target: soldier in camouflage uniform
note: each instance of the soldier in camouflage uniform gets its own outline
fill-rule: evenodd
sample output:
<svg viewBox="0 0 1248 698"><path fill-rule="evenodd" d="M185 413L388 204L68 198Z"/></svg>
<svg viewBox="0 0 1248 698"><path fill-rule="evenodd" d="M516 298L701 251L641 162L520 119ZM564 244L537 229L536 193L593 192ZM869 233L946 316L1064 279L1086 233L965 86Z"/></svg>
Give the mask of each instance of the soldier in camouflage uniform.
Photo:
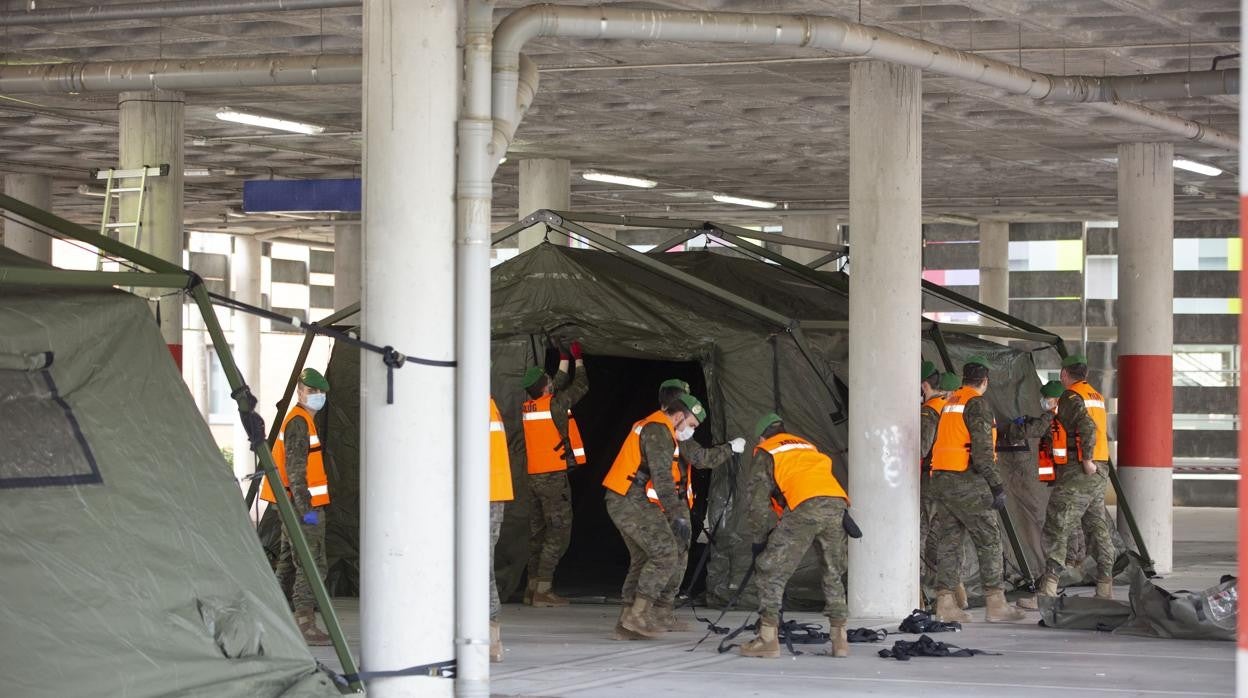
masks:
<svg viewBox="0 0 1248 698"><path fill-rule="evenodd" d="M981 396L988 389L989 367L984 357L971 356L963 367L963 386L952 393L942 412L933 449L931 490L936 502L936 521L929 535L936 538L938 547L937 596L936 616L943 621L969 622L971 616L958 607L953 590L960 581L960 570L955 568L957 547L962 545L962 536L969 534L976 548L986 605L986 621L991 622L1009 622L1024 619L1024 614L1006 604L1003 587L1003 552L998 523L998 511L1005 507L1006 496L995 458L995 420L990 404Z"/></svg>
<svg viewBox="0 0 1248 698"><path fill-rule="evenodd" d="M950 392L960 387L960 378L954 373L940 373L933 362L924 361L921 367L921 395L924 401L920 411L920 451L922 455L920 483L921 514L920 519L920 549L923 566L921 577L926 576L930 584L936 565L936 538L928 536L935 513L935 501L931 494L930 481L930 460L931 450L935 442L937 426L939 421L939 410L947 399ZM954 589L955 597L962 609L968 606L965 586L960 581ZM963 569L963 546L957 546L957 570Z"/></svg>
<svg viewBox="0 0 1248 698"><path fill-rule="evenodd" d="M1046 549L1046 571L1041 581L1039 595L1056 596L1058 580L1067 558L1067 542L1071 533L1081 529L1086 533L1097 564L1096 598L1112 598L1112 581L1115 550L1104 510L1104 501L1108 478L1108 442L1104 399L1087 381L1087 358L1078 354L1064 358L1060 379L1065 389L1058 402L1057 420L1066 435L1067 464L1057 464L1056 483L1049 499L1043 533Z"/></svg>
<svg viewBox="0 0 1248 698"><path fill-rule="evenodd" d="M657 639L665 630L654 608L670 584L681 559L681 551L689 547L691 534L690 514L685 492L676 489L679 476L678 443L689 439L698 425L707 415L698 399L688 395L683 396L634 424L604 480L606 509L629 550L630 569L637 568L632 603L622 609L616 628L617 637L625 631L646 639ZM648 489L657 500L658 506L648 497Z"/></svg>
<svg viewBox="0 0 1248 698"><path fill-rule="evenodd" d="M561 349L559 368L553 380L537 366L531 367L524 376L523 385L530 399L524 405L524 419L528 480L531 493L529 576L523 602L538 607L564 606L569 602L553 592L553 575L570 542L572 522L571 492L567 472L577 464L569 440L569 410L589 392L589 383L579 343L573 341L569 353ZM559 452L533 446L534 434L541 435L540 429L549 431L553 421L553 440L564 446ZM548 416L544 422L529 421L534 409ZM570 380L568 370L571 359L575 361L575 378ZM557 469L548 466L553 462Z"/></svg>
<svg viewBox="0 0 1248 698"><path fill-rule="evenodd" d="M809 548L814 545L822 564L822 587L825 599L824 614L828 617L834 657L848 657L846 628L847 604L842 576L847 568L847 531L856 530L848 516L848 496L832 472L832 461L808 441L787 432L779 415L772 413L760 418L755 430L759 440L751 465L747 509L748 529L752 534L760 617L757 636L739 648L742 656L774 658L779 657L778 624L786 585ZM774 528L773 502L783 510Z"/></svg>

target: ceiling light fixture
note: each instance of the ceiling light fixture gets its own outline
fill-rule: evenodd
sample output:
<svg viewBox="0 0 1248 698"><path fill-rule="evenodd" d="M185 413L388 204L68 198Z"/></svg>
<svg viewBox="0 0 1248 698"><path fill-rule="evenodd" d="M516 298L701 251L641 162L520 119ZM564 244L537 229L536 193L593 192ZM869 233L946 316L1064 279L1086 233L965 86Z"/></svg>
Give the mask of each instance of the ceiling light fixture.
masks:
<svg viewBox="0 0 1248 698"><path fill-rule="evenodd" d="M722 194L715 194L711 197L716 201L721 203L732 204L749 207L765 209L773 209L778 205L774 202L744 198Z"/></svg>
<svg viewBox="0 0 1248 698"><path fill-rule="evenodd" d="M1223 171L1220 169L1206 164L1184 159L1175 159L1172 164L1175 168L1184 170L1207 176L1213 177L1221 175Z"/></svg>
<svg viewBox="0 0 1248 698"><path fill-rule="evenodd" d="M217 111L216 116L220 120L271 129L311 135L317 135L325 132L325 127L306 123L238 111L227 108Z"/></svg>
<svg viewBox="0 0 1248 698"><path fill-rule="evenodd" d="M615 184L626 186L649 189L658 186L656 181L646 179L606 173L594 171L587 171L582 174L582 178L586 180L591 181Z"/></svg>

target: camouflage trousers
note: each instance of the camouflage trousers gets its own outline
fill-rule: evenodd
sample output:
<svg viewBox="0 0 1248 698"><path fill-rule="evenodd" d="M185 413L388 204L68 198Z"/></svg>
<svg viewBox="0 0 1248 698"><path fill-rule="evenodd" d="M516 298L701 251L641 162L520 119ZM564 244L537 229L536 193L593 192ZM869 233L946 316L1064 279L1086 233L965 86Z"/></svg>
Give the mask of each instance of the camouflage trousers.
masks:
<svg viewBox="0 0 1248 698"><path fill-rule="evenodd" d="M672 574L659 596L655 601L658 606L673 606L688 565L688 558L689 550L678 545L676 560L673 565ZM630 604L635 600L638 581L640 577L642 568L647 557L643 551L634 548L634 544L625 536L626 547L629 549L630 563L621 593L622 602L626 605Z"/></svg>
<svg viewBox="0 0 1248 698"><path fill-rule="evenodd" d="M538 578L551 579L557 566L567 549L571 539L572 513L570 487L566 471L528 475L532 496L530 512L530 551L528 569L530 579Z"/></svg>
<svg viewBox="0 0 1248 698"><path fill-rule="evenodd" d="M1081 531L1087 534L1089 546L1096 560L1098 575L1102 577L1112 576L1115 551L1109 524L1106 518L1104 501L1108 480L1107 464L1098 462L1097 474L1085 475L1077 462L1060 467L1057 481L1049 498L1043 530L1043 538L1046 550L1046 571L1060 575L1068 558L1068 543L1072 535Z"/></svg>
<svg viewBox="0 0 1248 698"><path fill-rule="evenodd" d="M935 516L929 535L936 538L937 554L936 589L953 590L961 581L958 549L963 546L963 536L969 535L975 547L978 559L982 584L985 589L999 589L1003 583L1003 551L999 526L999 513L990 507L992 496L986 481L980 476L970 470L963 472L936 471L931 479L930 487L936 503Z"/></svg>
<svg viewBox="0 0 1248 698"><path fill-rule="evenodd" d="M629 571L621 595L627 603L639 596L654 602L662 601L673 586L678 586L680 578L676 576L684 571L681 562L685 557L666 517L659 507L647 500L644 496L634 492L624 496L608 491L605 495L606 509L624 541L630 556Z"/></svg>
<svg viewBox="0 0 1248 698"><path fill-rule="evenodd" d="M494 551L499 539L505 511L505 502L499 501L490 503L490 561L489 565L490 583L490 605L489 616L491 621L497 621L501 612L501 605L495 576L494 557Z"/></svg>
<svg viewBox="0 0 1248 698"><path fill-rule="evenodd" d="M308 579L291 544L289 536L283 526L277 566L275 572L279 582L284 584L287 579L293 579L290 596L291 605L295 610L316 608L316 602ZM325 513L323 508L315 508L320 514L320 522L315 525L299 524L317 568L316 572L319 578L324 581L327 568L325 549Z"/></svg>
<svg viewBox="0 0 1248 698"><path fill-rule="evenodd" d="M920 572L923 584L934 585L935 576L938 562L937 539L929 534L933 527L936 515L936 503L932 491L929 475L930 471L923 471L921 475L920 488L920 547L921 561ZM956 569L961 570L964 564L964 545L958 545L956 549Z"/></svg>
<svg viewBox="0 0 1248 698"><path fill-rule="evenodd" d="M845 500L833 497L816 497L803 502L795 509L784 513L755 562L755 583L759 598L759 617L774 621L778 620L787 583L812 544L820 558L822 569L822 588L825 600L824 615L834 620L847 619L847 605L845 587L841 578L847 567L847 538L842 521L846 506Z"/></svg>

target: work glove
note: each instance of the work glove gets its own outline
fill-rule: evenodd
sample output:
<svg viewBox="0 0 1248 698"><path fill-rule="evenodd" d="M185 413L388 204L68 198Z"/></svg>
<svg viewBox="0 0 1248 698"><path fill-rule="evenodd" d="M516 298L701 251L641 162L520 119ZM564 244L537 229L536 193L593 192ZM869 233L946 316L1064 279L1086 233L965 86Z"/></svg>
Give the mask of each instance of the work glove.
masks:
<svg viewBox="0 0 1248 698"><path fill-rule="evenodd" d="M579 361L583 359L583 352L581 344L577 341L573 341L570 346L570 354L573 360Z"/></svg>
<svg viewBox="0 0 1248 698"><path fill-rule="evenodd" d="M744 452L746 442L744 438L738 437L731 440L729 444L733 453L740 454Z"/></svg>
<svg viewBox="0 0 1248 698"><path fill-rule="evenodd" d="M843 528L849 537L857 539L862 537L862 531L851 516L848 510L843 513L842 524Z"/></svg>
<svg viewBox="0 0 1248 698"><path fill-rule="evenodd" d="M687 550L690 545L690 541L692 533L690 519L686 516L676 516L671 519L670 524L674 535L681 550Z"/></svg>
<svg viewBox="0 0 1248 698"><path fill-rule="evenodd" d="M1006 494L1004 489L1001 485L997 485L990 488L993 498L990 507L1000 512L1006 508Z"/></svg>
<svg viewBox="0 0 1248 698"><path fill-rule="evenodd" d="M751 545L751 549L752 557L756 559L766 548L766 540L761 542L756 542Z"/></svg>
<svg viewBox="0 0 1248 698"><path fill-rule="evenodd" d="M569 361L571 358L571 356L567 350L561 344L557 345L559 353L560 361Z"/></svg>
<svg viewBox="0 0 1248 698"><path fill-rule="evenodd" d="M1019 416L1011 420L1011 423L1017 426L1021 427L1025 426L1026 422L1026 416Z"/></svg>
<svg viewBox="0 0 1248 698"><path fill-rule="evenodd" d="M242 423L253 452L260 448L268 448L266 440L264 420L254 410L240 414Z"/></svg>
<svg viewBox="0 0 1248 698"><path fill-rule="evenodd" d="M318 511L314 510L310 510L304 514L301 519L303 524L313 526L320 523L320 516Z"/></svg>

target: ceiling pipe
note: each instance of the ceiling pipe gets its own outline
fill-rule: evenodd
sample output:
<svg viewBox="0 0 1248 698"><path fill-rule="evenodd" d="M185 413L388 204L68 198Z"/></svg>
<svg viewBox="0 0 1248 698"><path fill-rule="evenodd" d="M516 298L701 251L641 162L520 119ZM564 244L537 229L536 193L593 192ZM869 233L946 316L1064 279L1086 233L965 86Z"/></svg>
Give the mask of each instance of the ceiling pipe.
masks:
<svg viewBox="0 0 1248 698"><path fill-rule="evenodd" d="M180 0L175 1L137 3L113 5L107 4L0 13L0 26L33 26L131 20L176 18L180 17L269 12L310 10L351 7L360 8L361 0Z"/></svg>
<svg viewBox="0 0 1248 698"><path fill-rule="evenodd" d="M495 31L493 109L497 127L514 132L518 122L515 105L521 47L531 39L541 36L588 39L709 42L810 47L901 64L934 73L967 80L1037 100L1085 102L1110 89L1103 78L1088 76L1056 76L1032 71L991 58L900 35L880 28L856 24L830 17L650 10L609 7L569 7L544 4L521 8L504 19ZM1151 127L1200 143L1238 150L1238 138L1202 125L1193 138L1191 121L1157 112L1148 118ZM1115 101L1098 103L1098 110L1134 122L1144 118L1135 105Z"/></svg>
<svg viewBox="0 0 1248 698"><path fill-rule="evenodd" d="M0 68L0 93L79 93L161 89L176 90L269 86L293 86L323 84L360 84L362 80L362 59L359 55L328 54L308 56L149 60L113 62L42 64Z"/></svg>
<svg viewBox="0 0 1248 698"><path fill-rule="evenodd" d="M1073 93L1057 93L1039 101L1058 102L1090 102L1141 101L1239 94L1239 68L1215 70L1098 77L1072 77L1076 80L1088 81L1086 90Z"/></svg>
<svg viewBox="0 0 1248 698"><path fill-rule="evenodd" d="M1122 120L1181 136L1190 141L1238 153L1239 145L1238 137L1205 125L1201 123L1158 111L1139 105L1116 100L1111 102L1097 102L1088 105L1093 109Z"/></svg>

